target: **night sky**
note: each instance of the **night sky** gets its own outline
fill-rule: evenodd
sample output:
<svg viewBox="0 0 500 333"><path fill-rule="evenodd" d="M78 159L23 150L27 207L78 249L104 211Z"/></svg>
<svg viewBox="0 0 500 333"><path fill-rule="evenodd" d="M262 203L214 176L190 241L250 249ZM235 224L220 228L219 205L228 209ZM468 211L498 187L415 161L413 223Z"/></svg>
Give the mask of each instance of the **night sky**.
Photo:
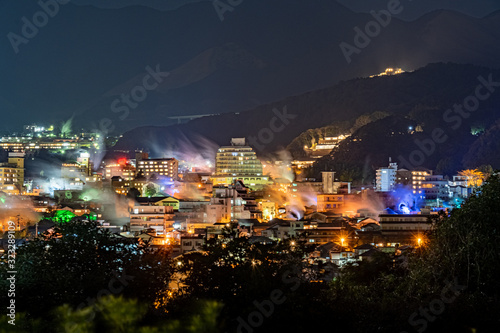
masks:
<svg viewBox="0 0 500 333"><path fill-rule="evenodd" d="M445 9L458 11L475 17L482 17L500 9L500 2L493 0L484 0L474 1L454 0L402 0L401 3L406 5L406 10L401 13L400 18L413 20L426 13L435 10ZM363 11L368 12L373 9L382 8L390 1L384 0L365 1L351 0L339 0L339 2L355 11Z"/></svg>
<svg viewBox="0 0 500 333"><path fill-rule="evenodd" d="M406 0L401 3L410 2L409 10L402 13L400 17L406 19L414 19L425 13L433 10L444 9L459 11L475 17L481 17L500 9L500 2L493 0L463 1L453 0L426 0L412 1ZM117 8L139 4L162 10L173 9L188 3L207 1L213 0L170 0L166 1L160 0L122 0L118 1L114 0L73 0L77 4L88 4L104 8ZM338 2L355 11L359 11L368 12L374 9L381 8L389 2L386 0L338 0Z"/></svg>
<svg viewBox="0 0 500 333"><path fill-rule="evenodd" d="M373 73L389 64L376 57L373 65L362 62L345 67L342 59L333 65L327 61L333 57L342 58L338 48L339 41L352 40L352 28L366 21L369 14L356 14L387 8L387 0L355 1L339 0L347 9L339 5L332 11L332 16L337 14L346 19L318 35L322 26L313 24L317 12L306 8L301 20L311 22L311 27L302 22L299 31L282 31L280 27L290 13L274 4L258 12L259 1L246 0L233 11L226 13L227 19L221 22L209 0L119 0L74 0L69 4L60 6L58 13L39 29L35 36L26 39L15 48L9 38L9 32L21 36L24 16L30 20L40 9L34 1L14 1L2 0L0 4L0 12L10 14L0 22L0 28L4 36L0 45L0 107L4 120L0 125L0 131L14 131L28 123L58 123L73 118L85 127L94 126L88 118L109 111L114 98L131 87L144 75L146 67L161 64L164 72L182 73L176 76L172 75L157 91L152 92L136 111L136 118L128 117L127 122L120 122L119 131L150 123L140 112L155 112L158 116L157 125L169 125L169 116L218 113L241 111L296 94L330 85L342 80ZM406 1L401 2L405 9L396 18L405 21L415 20L432 11L440 9L455 10L473 17L481 18L500 9L500 2L492 0L470 1L432 0ZM211 68L206 64L220 63L220 59L207 61L204 57L215 49L229 45L234 42L240 49L238 56L224 54L224 67ZM239 79L253 88L272 77L281 79L287 86L280 89L264 87L231 91ZM321 78L321 70L317 68L318 78L303 73L315 72L304 63L324 63L332 79ZM259 25L262 11L275 13L275 25ZM285 42L289 33L291 44L298 44L299 38L311 39L315 43L298 50ZM303 52L302 59L282 65L280 58ZM436 59L421 58L406 67L418 67ZM274 29L278 37L274 40L258 29L266 30ZM307 3L331 4L335 1L318 0ZM241 62L241 51L245 54L244 64L233 65L234 60ZM252 69L267 68L260 77ZM313 53L319 48L324 48L319 55ZM455 61L444 57L437 61ZM92 5L100 8L83 7L79 5ZM148 7L129 7L138 4ZM408 59L397 59L401 64ZM291 72L302 72L302 77ZM316 50L310 55L308 49ZM450 22L441 22L445 27Z"/></svg>

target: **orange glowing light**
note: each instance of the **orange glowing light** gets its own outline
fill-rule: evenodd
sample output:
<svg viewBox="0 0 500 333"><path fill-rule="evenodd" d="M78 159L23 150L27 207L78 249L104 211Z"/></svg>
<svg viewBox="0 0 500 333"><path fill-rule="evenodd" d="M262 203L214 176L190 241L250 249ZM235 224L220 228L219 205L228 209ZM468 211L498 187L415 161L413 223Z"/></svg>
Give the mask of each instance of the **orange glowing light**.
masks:
<svg viewBox="0 0 500 333"><path fill-rule="evenodd" d="M414 240L417 245L417 247L421 247L426 245L427 241L426 236L420 233L416 233L418 234L414 234Z"/></svg>
<svg viewBox="0 0 500 333"><path fill-rule="evenodd" d="M127 164L127 160L128 162L127 158L119 158L117 161L118 164L123 165Z"/></svg>
<svg viewBox="0 0 500 333"><path fill-rule="evenodd" d="M477 169L470 169L466 170L463 170L458 173L461 176L465 177L467 181L467 186L470 187L477 187L481 186L485 179L486 178L484 174Z"/></svg>

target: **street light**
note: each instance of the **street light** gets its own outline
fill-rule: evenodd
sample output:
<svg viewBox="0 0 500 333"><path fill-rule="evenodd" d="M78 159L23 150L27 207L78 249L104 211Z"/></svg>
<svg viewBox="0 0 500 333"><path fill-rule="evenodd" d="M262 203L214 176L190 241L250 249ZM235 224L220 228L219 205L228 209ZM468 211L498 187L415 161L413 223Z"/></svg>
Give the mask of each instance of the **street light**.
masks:
<svg viewBox="0 0 500 333"><path fill-rule="evenodd" d="M341 245L343 248L344 244L345 239L343 238L341 238Z"/></svg>
<svg viewBox="0 0 500 333"><path fill-rule="evenodd" d="M87 213L87 202L88 202L90 198L86 196L83 197L84 204L85 202L84 209L85 213ZM89 219L90 221L90 216Z"/></svg>

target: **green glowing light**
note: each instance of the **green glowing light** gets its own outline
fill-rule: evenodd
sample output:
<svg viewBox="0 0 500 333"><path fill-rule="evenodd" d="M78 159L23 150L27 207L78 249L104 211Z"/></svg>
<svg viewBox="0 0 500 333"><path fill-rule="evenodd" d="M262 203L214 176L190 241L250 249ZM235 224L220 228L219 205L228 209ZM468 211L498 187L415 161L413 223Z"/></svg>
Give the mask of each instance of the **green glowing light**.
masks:
<svg viewBox="0 0 500 333"><path fill-rule="evenodd" d="M90 221L97 221L97 214L95 212L91 212L88 214L84 214L83 217L85 217Z"/></svg>
<svg viewBox="0 0 500 333"><path fill-rule="evenodd" d="M54 217L50 218L55 222L61 222L65 223L71 221L76 215L70 211L66 210L60 210L55 212Z"/></svg>

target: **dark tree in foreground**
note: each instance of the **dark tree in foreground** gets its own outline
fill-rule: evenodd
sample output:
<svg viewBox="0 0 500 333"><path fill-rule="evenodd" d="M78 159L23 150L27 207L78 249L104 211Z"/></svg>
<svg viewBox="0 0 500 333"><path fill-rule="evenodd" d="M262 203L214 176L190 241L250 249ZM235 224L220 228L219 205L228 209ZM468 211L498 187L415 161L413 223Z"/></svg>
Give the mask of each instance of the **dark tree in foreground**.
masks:
<svg viewBox="0 0 500 333"><path fill-rule="evenodd" d="M468 290L482 292L495 297L500 297L500 174L494 174L468 199L461 209L453 210L448 218L442 215L437 220L432 245L429 249L429 255L434 261L434 268L442 274L457 278L466 285Z"/></svg>
<svg viewBox="0 0 500 333"><path fill-rule="evenodd" d="M75 220L69 222L56 224L53 232L26 243L18 249L16 261L16 311L28 313L31 317L48 316L55 307L67 304L72 307L81 308L93 305L100 298L107 295L122 295L136 299L153 307L154 302L167 288L171 277L170 260L166 251L152 251L145 248L132 239L128 239L112 234L108 231L99 227L98 222ZM1 287L6 288L7 265L2 261L1 270ZM2 293L2 298L7 294Z"/></svg>
<svg viewBox="0 0 500 333"><path fill-rule="evenodd" d="M434 227L426 244L406 256L406 260L398 260L382 254L372 261L345 268L331 284L329 292L321 295L323 305L332 318L337 316L344 319L336 325L343 330L351 332L370 332L375 330L379 332L472 332L472 328L480 332L497 332L500 325L500 284L499 280L500 272L500 180L498 174L490 177L488 181L458 209L453 210L449 215L442 213L434 217Z"/></svg>
<svg viewBox="0 0 500 333"><path fill-rule="evenodd" d="M283 303L272 305L272 315L266 321L266 329L277 323L283 328L282 319L288 317L288 312L296 302L292 301L292 297L307 296L305 292L308 278L314 279L314 273L310 272L303 261L304 255L304 245L297 240L288 240L272 244L251 243L247 237L223 239L210 239L202 251L194 252L183 255L176 264L183 286L169 306L171 313L180 313L190 306L192 300L201 299L210 299L218 301L225 305L221 315L229 331L234 331L239 324L238 319L246 320L249 314L256 310L256 303L263 303L268 304L273 291ZM303 298L303 304L307 305L307 300Z"/></svg>

